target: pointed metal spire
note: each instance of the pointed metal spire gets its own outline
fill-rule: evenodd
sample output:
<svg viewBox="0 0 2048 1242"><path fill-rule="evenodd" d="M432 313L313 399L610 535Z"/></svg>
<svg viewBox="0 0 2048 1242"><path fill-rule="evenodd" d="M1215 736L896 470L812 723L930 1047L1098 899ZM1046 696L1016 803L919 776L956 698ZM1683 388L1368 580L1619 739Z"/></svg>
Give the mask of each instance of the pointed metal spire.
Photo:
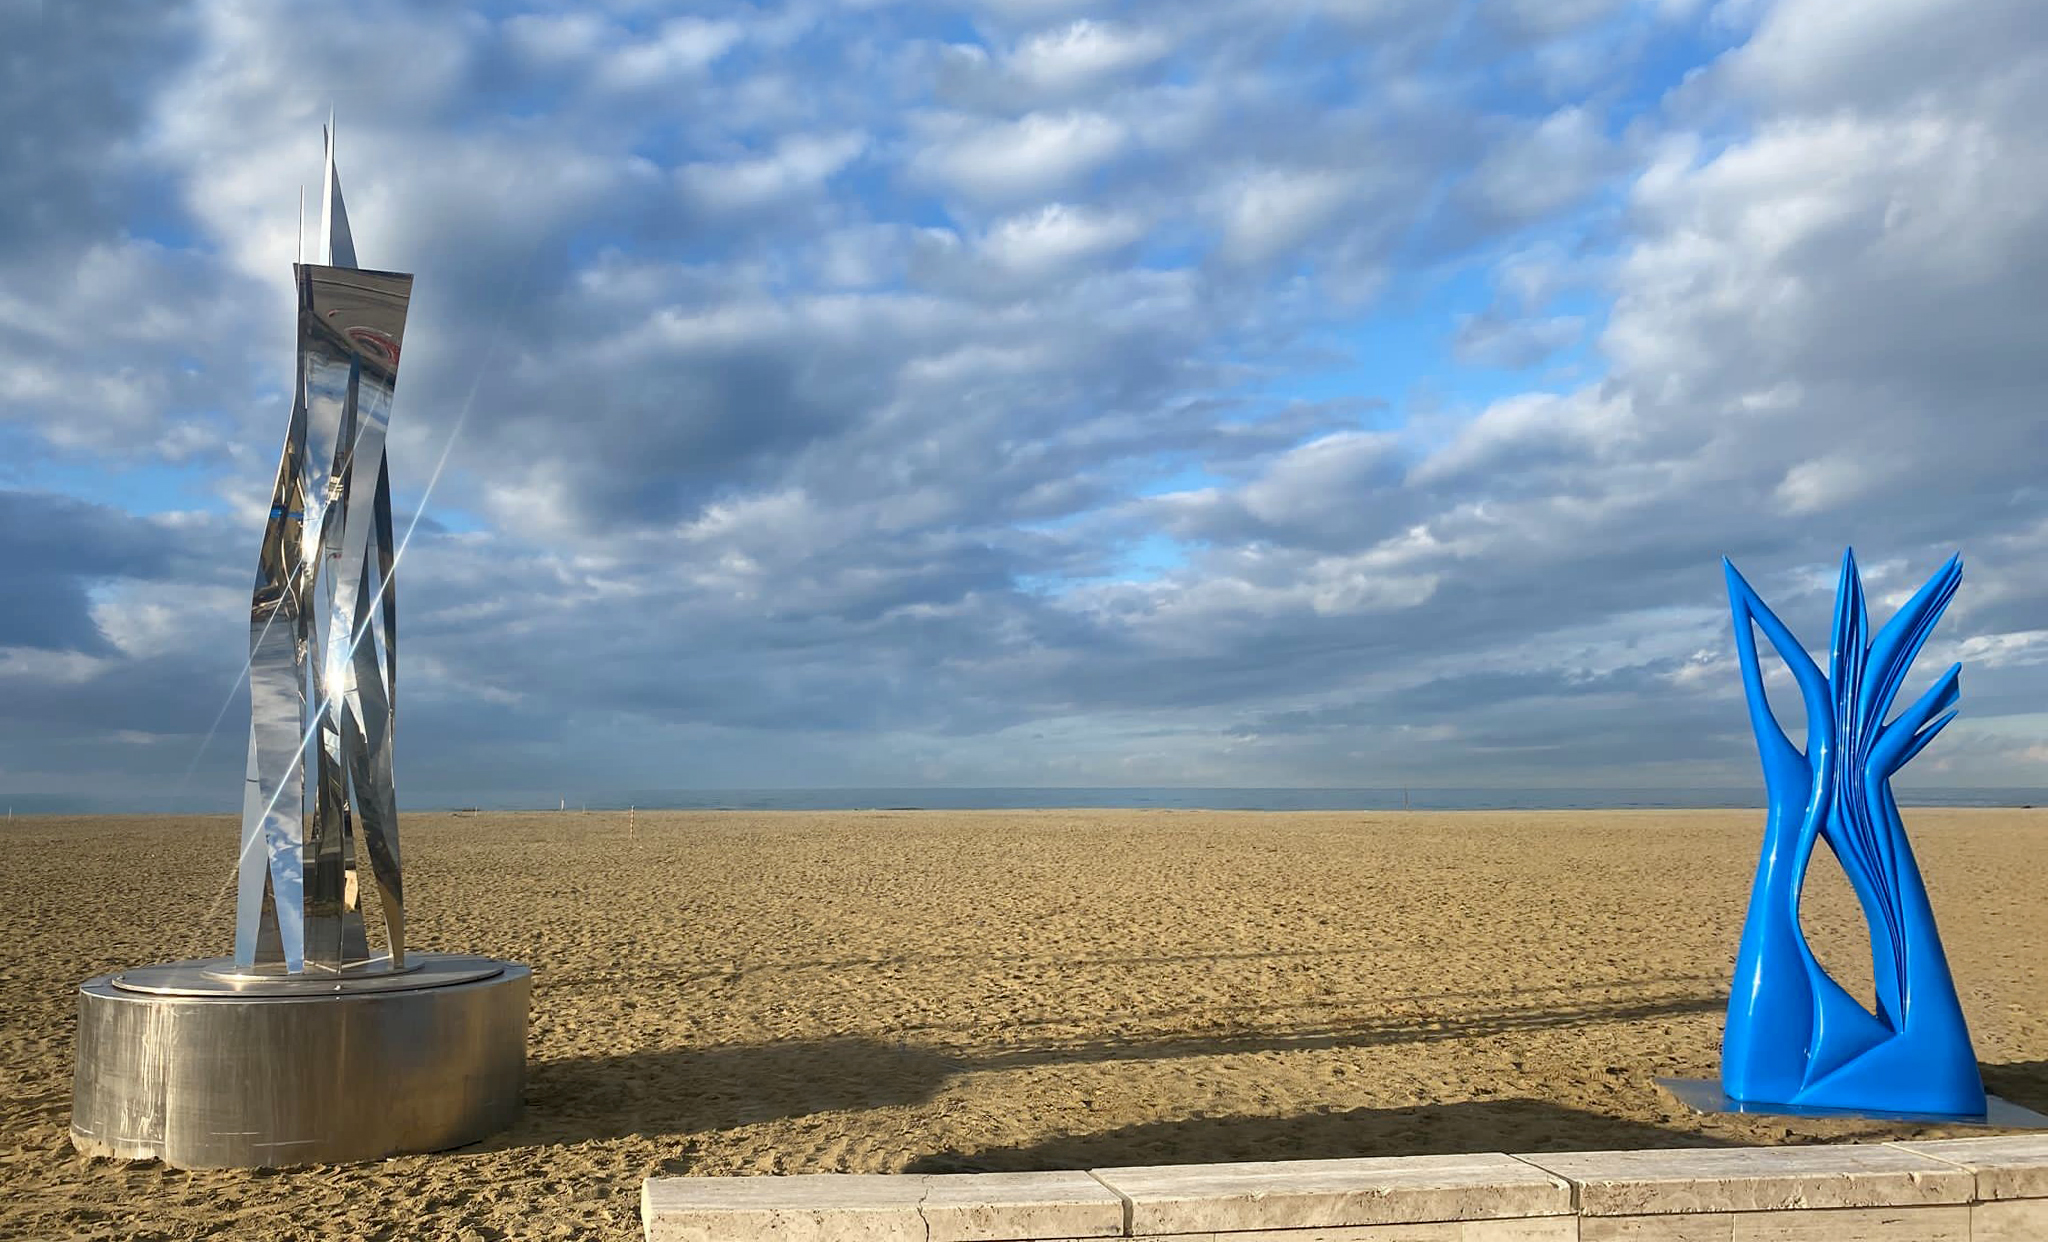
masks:
<svg viewBox="0 0 2048 1242"><path fill-rule="evenodd" d="M291 415L251 597L251 742L247 765L236 945L237 966L260 973L396 969L404 967L403 897L391 763L397 627L392 577L396 566L385 443L412 277L401 273L359 270L339 186L331 121L325 130L323 205L313 263L298 265L298 367ZM363 922L357 850L366 853L384 923L388 963L371 959Z"/></svg>
<svg viewBox="0 0 2048 1242"><path fill-rule="evenodd" d="M335 162L335 120L330 108L330 121L322 128L325 147L323 196L318 258L320 263L332 266L354 268L357 263Z"/></svg>

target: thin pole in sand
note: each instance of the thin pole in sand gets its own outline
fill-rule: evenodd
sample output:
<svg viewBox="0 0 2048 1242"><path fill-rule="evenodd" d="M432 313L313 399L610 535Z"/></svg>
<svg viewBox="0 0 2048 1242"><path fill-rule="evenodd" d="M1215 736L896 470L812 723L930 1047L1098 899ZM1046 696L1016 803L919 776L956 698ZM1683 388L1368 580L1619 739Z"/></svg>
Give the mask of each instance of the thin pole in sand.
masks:
<svg viewBox="0 0 2048 1242"><path fill-rule="evenodd" d="M629 803L629 840L636 840L636 828L635 821L636 807Z"/></svg>

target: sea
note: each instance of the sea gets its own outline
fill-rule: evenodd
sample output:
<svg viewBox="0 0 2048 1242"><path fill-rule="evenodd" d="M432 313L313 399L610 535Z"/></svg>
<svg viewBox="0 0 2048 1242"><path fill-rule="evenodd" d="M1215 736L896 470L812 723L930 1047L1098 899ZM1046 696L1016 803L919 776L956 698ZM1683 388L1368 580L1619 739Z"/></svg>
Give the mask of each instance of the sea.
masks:
<svg viewBox="0 0 2048 1242"><path fill-rule="evenodd" d="M1755 787L1679 789L1527 788L951 787L648 790L445 804L434 809L691 809L819 811L834 810L957 810L1066 808L1285 811L1756 808L1764 807L1761 784ZM1894 790L1901 806L1986 807L2048 806L2048 788L1921 788Z"/></svg>
<svg viewBox="0 0 2048 1242"><path fill-rule="evenodd" d="M935 787L765 788L498 792L400 790L401 811L492 810L742 810L765 811L1034 809L1063 808L1266 811L1530 810L1761 808L1764 804L1761 782L1753 786L1714 788L1431 787L1323 788L1182 787ZM84 795L9 794L0 791L6 814L234 814L241 808L214 792L175 799ZM2048 788L1954 788L1930 786L1894 789L1902 807L2048 807Z"/></svg>

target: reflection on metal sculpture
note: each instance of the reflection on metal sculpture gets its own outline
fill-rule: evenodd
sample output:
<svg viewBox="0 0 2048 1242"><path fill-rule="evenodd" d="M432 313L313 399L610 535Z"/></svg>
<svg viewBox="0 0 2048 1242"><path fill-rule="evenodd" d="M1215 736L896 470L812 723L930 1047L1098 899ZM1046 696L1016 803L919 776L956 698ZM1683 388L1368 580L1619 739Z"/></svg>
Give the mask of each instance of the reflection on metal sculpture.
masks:
<svg viewBox="0 0 2048 1242"><path fill-rule="evenodd" d="M515 962L406 949L392 773L396 562L384 444L412 277L358 269L335 173L330 124L318 263L296 265L297 359L290 418L257 567L250 626L251 718L234 957L174 962L96 976L80 985L71 1127L73 1147L90 1156L161 1160L175 1168L251 1167L348 1162L468 1145L513 1122L521 1108L532 972ZM380 911L386 953L372 957L365 907ZM366 854L373 884L358 886L358 849Z"/></svg>
<svg viewBox="0 0 2048 1242"><path fill-rule="evenodd" d="M244 973L404 969L404 922L392 764L396 646L395 562L385 441L412 279L411 275L357 269L328 129L318 264L295 264L298 316L297 359L291 414L256 572L250 631L251 726L242 827L235 965ZM371 958L359 901L358 835L376 887L388 953Z"/></svg>
<svg viewBox="0 0 2048 1242"><path fill-rule="evenodd" d="M1917 701L1886 722L1906 673L1960 584L1961 558L1952 558L1872 638L1853 551L1845 555L1837 595L1830 666L1826 676L1733 566L1724 561L1748 706L1765 773L1770 813L1740 948L1724 1036L1721 1086L1732 1100L1818 1109L1979 1117L1986 1113L1986 1097L1925 888L1888 782L1954 716L1960 665L1953 666ZM1798 924L1801 888L1817 841L1829 846L1859 899L1870 931L1875 984L1875 1013L1850 996L1818 963ZM1767 702L1755 635L1759 626L1789 668L1805 705L1808 741L1803 752L1788 739Z"/></svg>

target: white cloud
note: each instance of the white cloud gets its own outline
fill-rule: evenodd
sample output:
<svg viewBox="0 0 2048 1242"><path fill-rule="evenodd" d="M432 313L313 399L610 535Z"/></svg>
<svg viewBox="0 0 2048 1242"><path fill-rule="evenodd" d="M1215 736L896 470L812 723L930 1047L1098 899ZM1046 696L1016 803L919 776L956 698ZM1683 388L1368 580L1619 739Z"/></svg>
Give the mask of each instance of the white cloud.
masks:
<svg viewBox="0 0 2048 1242"><path fill-rule="evenodd" d="M1495 402L1457 431L1450 443L1421 462L1415 473L1416 481L1429 482L1456 476L1477 478L1494 471L1509 472L1553 459L1558 452L1576 458L1623 452L1639 435L1639 421L1631 401L1624 395L1585 390L1566 396L1547 393L1527 393Z"/></svg>
<svg viewBox="0 0 2048 1242"><path fill-rule="evenodd" d="M1864 457L1833 456L1799 463L1788 470L1775 490L1775 497L1789 514L1798 515L1833 510L1870 494L1897 473Z"/></svg>
<svg viewBox="0 0 2048 1242"><path fill-rule="evenodd" d="M1483 8L1488 16L1518 34L1541 38L1553 38L1609 16L1629 0L1490 0Z"/></svg>
<svg viewBox="0 0 2048 1242"><path fill-rule="evenodd" d="M1101 81L1157 61L1168 51L1168 42L1160 31L1081 19L1061 27L1042 32L1026 40L1005 59L1005 68L1023 85L1037 91L1062 94L1094 86Z"/></svg>
<svg viewBox="0 0 2048 1242"><path fill-rule="evenodd" d="M640 90L672 84L677 77L701 73L740 42L745 31L735 22L681 18L661 24L651 38L627 41L609 51L595 67L594 76L603 87L620 90Z"/></svg>
<svg viewBox="0 0 2048 1242"><path fill-rule="evenodd" d="M698 203L714 211L754 210L799 194L813 192L855 160L866 147L865 137L857 132L825 135L799 134L780 138L772 154L722 163L692 163L677 171L685 192Z"/></svg>
<svg viewBox="0 0 2048 1242"><path fill-rule="evenodd" d="M1227 259L1241 263L1263 263L1300 245L1340 215L1358 187L1355 175L1332 169L1264 168L1244 173L1225 187L1217 197L1221 218L1222 250Z"/></svg>
<svg viewBox="0 0 2048 1242"><path fill-rule="evenodd" d="M1013 122L961 123L917 156L913 166L946 186L976 198L998 200L1037 196L1058 192L1115 155L1128 140L1124 125L1101 113L1079 111L1033 112Z"/></svg>
<svg viewBox="0 0 2048 1242"><path fill-rule="evenodd" d="M2048 18L2032 0L1982 0L1961 9L1949 0L1872 0L1847 19L1829 0L1781 0L1760 9L1752 36L1728 58L1725 70L1733 87L1763 96L1776 104L1819 109L1846 105L1878 113L1923 104L1926 91L1976 90L2005 79L2038 78L2048 63Z"/></svg>
<svg viewBox="0 0 2048 1242"><path fill-rule="evenodd" d="M1512 318L1489 313L1459 315L1452 345L1454 355L1465 364L1512 369L1527 368L1580 340L1586 324L1578 316L1556 316L1544 318Z"/></svg>
<svg viewBox="0 0 2048 1242"><path fill-rule="evenodd" d="M503 36L508 46L519 56L543 65L571 64L590 58L614 37L616 32L602 17L588 11L540 14L517 14L507 20L502 27Z"/></svg>
<svg viewBox="0 0 2048 1242"><path fill-rule="evenodd" d="M0 647L0 681L34 681L67 685L85 684L112 670L117 661L76 651L59 651L28 647Z"/></svg>
<svg viewBox="0 0 2048 1242"><path fill-rule="evenodd" d="M1006 272L1035 276L1064 269L1134 243L1144 232L1144 223L1134 215L1052 203L1034 211L1005 218L993 225L980 245L983 256Z"/></svg>
<svg viewBox="0 0 2048 1242"><path fill-rule="evenodd" d="M1518 223L1542 218L1578 202L1615 166L1615 153L1602 131L1597 117L1582 106L1563 107L1537 122L1510 133L1486 155L1462 188L1472 203L1493 218Z"/></svg>
<svg viewBox="0 0 2048 1242"><path fill-rule="evenodd" d="M1398 438L1384 433L1346 432L1317 439L1279 456L1263 475L1243 489L1245 509L1265 522L1281 526L1333 517L1346 527L1356 520L1348 516L1375 504L1375 491L1399 487L1402 470Z"/></svg>
<svg viewBox="0 0 2048 1242"><path fill-rule="evenodd" d="M1973 667L1987 668L2048 663L2048 630L2034 629L2002 633L1973 635L1960 642L1957 657Z"/></svg>
<svg viewBox="0 0 2048 1242"><path fill-rule="evenodd" d="M97 592L91 611L94 622L125 658L142 659L179 653L249 613L248 591L210 585L156 582L143 585L112 585Z"/></svg>

